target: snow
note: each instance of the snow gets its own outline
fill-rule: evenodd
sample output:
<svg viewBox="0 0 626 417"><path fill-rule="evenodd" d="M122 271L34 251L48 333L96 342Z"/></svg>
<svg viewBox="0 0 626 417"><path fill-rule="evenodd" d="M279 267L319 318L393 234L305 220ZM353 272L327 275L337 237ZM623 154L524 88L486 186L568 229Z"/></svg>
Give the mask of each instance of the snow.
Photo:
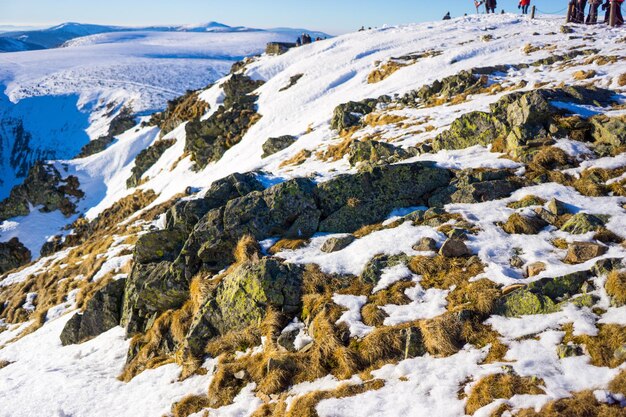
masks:
<svg viewBox="0 0 626 417"><path fill-rule="evenodd" d="M166 365L153 370L146 370L127 384L116 379L125 364L129 341L125 340L123 328L115 328L92 340L79 345L61 346L59 335L71 314L52 321L37 331L0 350L0 359L12 362L9 366L0 369L0 398L11 399L3 402L0 412L1 417L56 416L142 416L151 417L168 413L172 403L190 393L200 394L205 393L210 376L194 376L182 382L177 381L180 369L177 365Z"/></svg>
<svg viewBox="0 0 626 417"><path fill-rule="evenodd" d="M367 296L359 296L335 294L332 299L338 305L347 309L337 321L336 324L345 323L348 325L351 337L363 338L372 331L374 327L365 325L362 321L361 309L367 302Z"/></svg>
<svg viewBox="0 0 626 417"><path fill-rule="evenodd" d="M430 288L425 291L417 281L415 286L406 290L405 293L411 302L405 305L388 305L380 307L389 315L384 320L383 325L390 326L421 319L429 319L440 315L446 312L448 290L442 290L435 288Z"/></svg>
<svg viewBox="0 0 626 417"><path fill-rule="evenodd" d="M405 264L399 264L394 266L383 269L380 279L374 288L372 292L374 293L386 288L387 288L396 282L412 276L414 276Z"/></svg>

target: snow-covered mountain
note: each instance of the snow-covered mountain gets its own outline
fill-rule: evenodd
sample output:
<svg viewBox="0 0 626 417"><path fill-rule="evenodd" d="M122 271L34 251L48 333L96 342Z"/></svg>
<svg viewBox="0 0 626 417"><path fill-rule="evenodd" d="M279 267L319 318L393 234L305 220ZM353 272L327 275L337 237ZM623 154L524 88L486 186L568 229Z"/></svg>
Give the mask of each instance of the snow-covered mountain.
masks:
<svg viewBox="0 0 626 417"><path fill-rule="evenodd" d="M88 416L362 416L623 415L626 404L626 228L626 73L622 31L602 26L563 25L563 19L545 16L534 19L509 14L465 17L448 21L389 27L344 35L272 55L243 59L260 51L268 41L289 41L294 33L245 31L204 33L135 31L97 34L69 42L66 48L0 55L7 99L7 119L46 127L39 137L69 147L88 138L62 139L64 132L84 131L92 140L119 126L111 142L86 157L72 158L73 149L34 170L0 207L0 268L0 382L1 416L57 415ZM68 100L51 125L32 112L28 99ZM130 105L143 116L127 121L124 107Z"/></svg>
<svg viewBox="0 0 626 417"><path fill-rule="evenodd" d="M301 33L299 29L274 31L264 30L224 30L225 26L213 22L200 26L174 30L145 30L122 31L118 28L67 24L54 28L49 31L70 30L75 35L103 31L109 32L73 39L63 48L0 54L0 118L3 122L0 131L0 198L6 197L13 186L21 181L35 161L46 159L74 158L88 142L107 134L108 124L124 106L129 107L136 115L163 109L167 101L183 94L186 90L204 87L225 75L233 63L246 57L263 52L268 41L291 42Z"/></svg>

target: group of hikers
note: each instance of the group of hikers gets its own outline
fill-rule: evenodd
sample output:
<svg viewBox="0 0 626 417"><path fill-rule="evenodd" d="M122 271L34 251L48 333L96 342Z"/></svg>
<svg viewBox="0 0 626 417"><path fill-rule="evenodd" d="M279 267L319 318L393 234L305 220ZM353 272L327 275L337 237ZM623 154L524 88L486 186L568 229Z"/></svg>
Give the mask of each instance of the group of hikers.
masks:
<svg viewBox="0 0 626 417"><path fill-rule="evenodd" d="M567 22L577 23L594 24L598 23L598 10L601 8L605 13L604 23L610 23L616 26L621 26L624 22L621 9L624 0L570 0L567 18ZM479 8L484 5L487 14L491 13L496 14L497 0L473 0L478 14ZM530 6L531 0L519 0L518 7L522 14L527 14ZM450 11L444 15L443 20L451 20ZM589 4L589 13L585 19L585 12L587 4ZM614 14L614 21L610 22L611 13ZM505 13L503 9L501 13Z"/></svg>
<svg viewBox="0 0 626 417"><path fill-rule="evenodd" d="M303 33L300 37L297 38L296 42L296 46L300 46L308 44L311 44L313 41L312 37L307 33ZM321 37L318 37L314 40L317 41L323 40Z"/></svg>
<svg viewBox="0 0 626 417"><path fill-rule="evenodd" d="M621 7L624 1L625 0L570 0L568 11L567 21L574 23L596 24L598 21L598 11L600 8L605 12L604 23L609 23L612 6L615 15L613 24L619 26L623 24L624 20L621 11ZM588 3L589 5L589 11L585 19L585 10Z"/></svg>

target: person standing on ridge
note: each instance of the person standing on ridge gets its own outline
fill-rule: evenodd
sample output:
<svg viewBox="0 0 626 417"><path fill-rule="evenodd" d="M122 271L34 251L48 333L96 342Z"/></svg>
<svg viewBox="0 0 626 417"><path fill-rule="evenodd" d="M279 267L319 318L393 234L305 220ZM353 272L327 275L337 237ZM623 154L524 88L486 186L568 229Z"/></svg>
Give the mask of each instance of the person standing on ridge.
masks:
<svg viewBox="0 0 626 417"><path fill-rule="evenodd" d="M587 24L596 24L597 22L598 10L602 2L602 0L589 0L589 13L585 22Z"/></svg>
<svg viewBox="0 0 626 417"><path fill-rule="evenodd" d="M577 23L585 23L585 12L587 0L577 0L576 7L576 16L574 22Z"/></svg>
<svg viewBox="0 0 626 417"><path fill-rule="evenodd" d="M495 14L495 10L497 6L497 1L495 0L486 0L486 6L487 14L491 13Z"/></svg>
<svg viewBox="0 0 626 417"><path fill-rule="evenodd" d="M451 20L451 17L450 12L447 12L444 16L442 20Z"/></svg>
<svg viewBox="0 0 626 417"><path fill-rule="evenodd" d="M528 13L528 9L530 5L530 0L520 0L519 4L518 5L518 9L521 9L523 15Z"/></svg>

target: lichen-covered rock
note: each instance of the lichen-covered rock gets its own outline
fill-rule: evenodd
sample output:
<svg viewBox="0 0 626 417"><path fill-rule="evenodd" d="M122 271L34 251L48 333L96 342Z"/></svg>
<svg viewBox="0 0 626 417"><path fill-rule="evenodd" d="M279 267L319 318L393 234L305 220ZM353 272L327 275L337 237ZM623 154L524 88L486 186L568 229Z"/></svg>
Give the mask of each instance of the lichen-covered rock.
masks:
<svg viewBox="0 0 626 417"><path fill-rule="evenodd" d="M564 214L568 213L568 209L565 203L555 198L552 198L548 204L547 209L549 212L556 216L560 216Z"/></svg>
<svg viewBox="0 0 626 417"><path fill-rule="evenodd" d="M421 239L420 240L420 241L414 245L413 245L412 249L416 251L436 251L437 249L436 241L431 238L425 237Z"/></svg>
<svg viewBox="0 0 626 417"><path fill-rule="evenodd" d="M270 236L279 236L287 238L307 238L313 235L318 227L320 214L313 195L314 183L306 178L296 178L269 188L263 192L256 191L239 198L230 200L225 206L210 211L198 222L183 249L185 275L191 277L201 266L217 272L234 261L233 250L237 242L243 235L248 234L258 239L264 239ZM176 262L180 264L182 259Z"/></svg>
<svg viewBox="0 0 626 417"><path fill-rule="evenodd" d="M223 88L225 96L223 104L207 120L193 120L186 125L186 136L185 151L190 152L197 168L203 168L209 163L219 160L226 151L241 141L248 129L259 120L260 116L256 111L257 96L250 94L264 82L253 80L249 77L239 74L233 74L229 80L224 83Z"/></svg>
<svg viewBox="0 0 626 417"><path fill-rule="evenodd" d="M350 102L338 105L334 110L331 122L331 128L336 130L341 131L360 124L362 118L366 115L374 111L379 101L378 99L366 99L358 102L350 101Z"/></svg>
<svg viewBox="0 0 626 417"><path fill-rule="evenodd" d="M0 222L18 216L24 216L30 213L31 206L37 207L41 205L40 211L45 213L60 210L64 215L69 216L75 212L75 200L85 195L79 188L80 184L76 176L69 176L63 179L58 171L51 165L39 163L32 167L23 183L13 188L8 198L0 202Z"/></svg>
<svg viewBox="0 0 626 417"><path fill-rule="evenodd" d="M462 240L454 238L448 238L443 244L439 250L439 254L445 257L458 257L469 256L473 253Z"/></svg>
<svg viewBox="0 0 626 417"><path fill-rule="evenodd" d="M561 301L562 298L568 298L580 292L583 285L590 277L589 271L581 271L560 276L545 278L530 283L527 287L528 290L540 293L549 297L556 302L557 301Z"/></svg>
<svg viewBox="0 0 626 417"><path fill-rule="evenodd" d="M361 281L367 284L377 284L381 277L383 270L400 264L407 264L411 260L408 256L403 254L399 255L386 255L378 255L373 258L366 264L360 277Z"/></svg>
<svg viewBox="0 0 626 417"><path fill-rule="evenodd" d="M431 84L423 86L421 89L412 91L404 95L401 99L401 103L411 106L423 104L428 104L436 99L447 100L455 96L462 94L466 95L476 93L486 85L488 80L486 76L482 75L477 75L469 71L462 71L457 74L443 78L442 80L437 80Z"/></svg>
<svg viewBox="0 0 626 417"><path fill-rule="evenodd" d="M200 351L203 347L203 343L210 338L227 333L234 330L241 330L254 323L260 323L267 311L268 307L272 307L292 317L298 312L301 306L301 300L302 268L293 264L283 264L279 260L271 258L264 258L257 262L245 262L237 266L222 279L214 294L199 311L195 317L187 337L187 341L192 351Z"/></svg>
<svg viewBox="0 0 626 417"><path fill-rule="evenodd" d="M169 230L165 229L150 232L140 236L135 246L134 253L134 261L141 264L145 264L166 261L174 261L180 252L187 236L183 231L176 229Z"/></svg>
<svg viewBox="0 0 626 417"><path fill-rule="evenodd" d="M397 162L401 160L409 158L416 155L415 151L406 150L388 143L369 140L367 141L355 141L351 143L348 155L348 160L351 166L355 166L360 163L375 164L387 164Z"/></svg>
<svg viewBox="0 0 626 417"><path fill-rule="evenodd" d="M557 354L560 359L563 359L569 357L582 356L584 353L582 346L572 343L566 344L561 344L557 346Z"/></svg>
<svg viewBox="0 0 626 417"><path fill-rule="evenodd" d="M149 147L140 152L135 159L135 165L132 169L132 173L126 182L127 188L135 187L141 184L141 178L145 172L149 170L154 165L167 149L174 145L175 140L159 140Z"/></svg>
<svg viewBox="0 0 626 417"><path fill-rule="evenodd" d="M322 214L319 231L324 232L333 232L352 233L365 224L373 224L382 220L394 209L398 208L424 205L427 194L437 189L447 185L450 179L450 174L448 170L436 167L431 163L417 162L418 163L392 165L377 167L352 175L348 174L340 175L329 181L319 184L315 190L316 199Z"/></svg>
<svg viewBox="0 0 626 417"><path fill-rule="evenodd" d="M556 304L548 297L542 294L533 292L525 288L516 290L509 294L500 301L496 309L496 314L508 317L517 317L525 315L546 314L558 311Z"/></svg>
<svg viewBox="0 0 626 417"><path fill-rule="evenodd" d="M568 245L568 251L564 261L565 262L573 264L583 263L587 261L600 256L607 252L608 248L606 246L592 242L573 242Z"/></svg>
<svg viewBox="0 0 626 417"><path fill-rule="evenodd" d="M51 255L62 249L64 245L64 239L62 235L55 235L43 244L39 254L44 257Z"/></svg>
<svg viewBox="0 0 626 417"><path fill-rule="evenodd" d="M539 261L531 264L527 266L526 275L526 276L531 277L538 275L542 272L546 270L546 266L544 262Z"/></svg>
<svg viewBox="0 0 626 417"><path fill-rule="evenodd" d="M339 251L345 248L357 239L352 235L345 235L347 236L333 237L327 239L321 247L321 251L326 253L330 253Z"/></svg>
<svg viewBox="0 0 626 417"><path fill-rule="evenodd" d="M122 310L123 296L125 285L125 279L121 279L116 281L113 281L100 290L95 293L92 298L88 301L84 312L75 314L66 324L60 336L61 341L64 346L72 344L81 343L101 334L120 324Z"/></svg>
<svg viewBox="0 0 626 417"><path fill-rule="evenodd" d="M455 173L455 178L451 181L449 186L440 189L433 193L428 202L431 207L442 207L447 204L454 203L472 204L509 197L511 193L521 187L522 183L519 178L515 176L511 170L463 170Z"/></svg>
<svg viewBox="0 0 626 417"><path fill-rule="evenodd" d="M189 297L189 282L186 278L174 273L171 268L171 262L165 262L145 264L135 263L126 284L121 322L129 336L139 332L143 332L150 328L154 320L164 311L180 307Z"/></svg>
<svg viewBox="0 0 626 417"><path fill-rule="evenodd" d="M262 158L265 158L271 155L281 151L287 148L293 144L297 139L296 137L288 135L277 137L267 139L265 143L262 146L263 153Z"/></svg>
<svg viewBox="0 0 626 417"><path fill-rule="evenodd" d="M596 216L586 213L577 213L570 218L561 228L562 231L568 232L572 234L582 234L598 230L604 226L604 222Z"/></svg>
<svg viewBox="0 0 626 417"><path fill-rule="evenodd" d="M593 126L593 137L597 143L605 143L614 146L621 146L626 145L626 116L612 117L613 118L602 115L589 118Z"/></svg>
<svg viewBox="0 0 626 417"><path fill-rule="evenodd" d="M178 228L189 234L197 222L209 211L224 205L230 200L236 198L246 195L253 191L262 191L264 187L257 177L256 173L234 173L213 183L203 198L191 200L185 200L177 202L166 214L166 228L171 229Z"/></svg>
<svg viewBox="0 0 626 417"><path fill-rule="evenodd" d="M0 275L1 275L9 271L25 265L31 261L31 251L21 243L18 238L11 238L8 242L0 243Z"/></svg>

